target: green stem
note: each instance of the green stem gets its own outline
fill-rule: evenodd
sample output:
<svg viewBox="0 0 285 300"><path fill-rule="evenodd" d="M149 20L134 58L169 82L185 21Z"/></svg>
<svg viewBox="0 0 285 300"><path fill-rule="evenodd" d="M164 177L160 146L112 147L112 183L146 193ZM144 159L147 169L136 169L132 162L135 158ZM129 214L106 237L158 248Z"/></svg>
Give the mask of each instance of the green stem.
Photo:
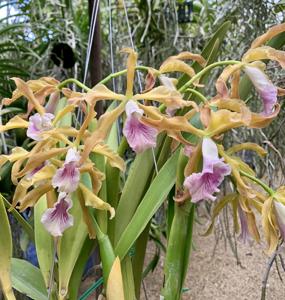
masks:
<svg viewBox="0 0 285 300"><path fill-rule="evenodd" d="M112 79L118 77L127 73L127 69L125 69L120 71L119 71L115 73L113 73L109 75L103 79L98 83L102 84L105 84ZM139 70L148 71L149 68L145 66L138 66L137 65L136 70Z"/></svg>
<svg viewBox="0 0 285 300"><path fill-rule="evenodd" d="M81 88L88 92L89 91L90 91L92 90L85 85L76 79L74 78L70 78L65 80L64 81L57 85L58 90L59 89L61 89L65 86L70 83L73 83L77 85Z"/></svg>
<svg viewBox="0 0 285 300"><path fill-rule="evenodd" d="M193 83L196 81L206 73L210 70L218 66L225 65L229 65L242 63L240 61L230 60L227 61L222 61L216 62L212 64L211 64L203 69L198 73L194 76L179 89L180 92L185 92L188 87Z"/></svg>
<svg viewBox="0 0 285 300"><path fill-rule="evenodd" d="M188 88L186 91L196 95L198 97L206 104L208 103L208 101L206 97L201 93L194 89Z"/></svg>
<svg viewBox="0 0 285 300"><path fill-rule="evenodd" d="M246 177L250 179L259 185L271 196L275 195L274 194L274 190L273 190L263 182L257 178L243 171L240 171L240 173L241 175Z"/></svg>
<svg viewBox="0 0 285 300"><path fill-rule="evenodd" d="M76 79L74 78L69 78L60 83L57 87L58 89L62 89L65 86L70 83L74 83L75 84L81 88L88 92L92 90L92 89L88 87ZM110 74L99 82L101 84L105 84L112 79L116 77L118 77L127 73L127 69L125 69L118 72ZM137 65L136 70L148 71L149 68L145 66L138 66Z"/></svg>
<svg viewBox="0 0 285 300"><path fill-rule="evenodd" d="M92 211L92 209L89 209L89 213L92 220L93 221L93 225L95 229L99 246L100 250L101 261L102 261L103 276L105 287L107 286L108 277L112 267L115 260L115 256L113 248L109 239L107 235L102 232Z"/></svg>

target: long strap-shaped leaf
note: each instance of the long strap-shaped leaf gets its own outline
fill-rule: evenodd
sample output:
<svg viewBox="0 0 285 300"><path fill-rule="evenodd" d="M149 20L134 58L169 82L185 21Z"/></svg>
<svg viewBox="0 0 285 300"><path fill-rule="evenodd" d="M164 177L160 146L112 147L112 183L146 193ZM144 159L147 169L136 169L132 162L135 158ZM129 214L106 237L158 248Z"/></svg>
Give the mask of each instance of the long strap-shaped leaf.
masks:
<svg viewBox="0 0 285 300"><path fill-rule="evenodd" d="M12 286L10 273L11 267L12 245L11 231L8 218L3 200L0 194L0 281L3 293L7 300L15 300L14 294L12 290Z"/></svg>
<svg viewBox="0 0 285 300"><path fill-rule="evenodd" d="M171 189L175 182L176 169L176 165L178 160L179 152L178 148L174 154L171 157L165 164L159 172L155 179L153 181L140 204L137 209L133 217L128 225L122 234L115 249L115 254L119 256L122 260L127 253L138 237L142 232L157 210L163 202L166 197ZM132 201L131 197L128 201Z"/></svg>

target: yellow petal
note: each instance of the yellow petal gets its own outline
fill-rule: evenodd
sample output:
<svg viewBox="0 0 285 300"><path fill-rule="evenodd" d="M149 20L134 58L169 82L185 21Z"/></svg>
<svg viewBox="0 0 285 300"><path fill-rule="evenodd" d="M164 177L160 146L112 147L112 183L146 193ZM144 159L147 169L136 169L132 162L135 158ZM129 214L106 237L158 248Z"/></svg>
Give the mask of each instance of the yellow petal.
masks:
<svg viewBox="0 0 285 300"><path fill-rule="evenodd" d="M87 171L89 174L91 178L92 184L92 189L94 194L97 195L100 190L102 185L102 181L105 180L105 174L96 169L95 170L92 164L92 167L88 170Z"/></svg>
<svg viewBox="0 0 285 300"><path fill-rule="evenodd" d="M275 109L273 113L269 115L264 115L255 113L251 113L251 119L249 125L250 128L262 128L266 127L276 118L280 111L281 106L280 105L278 102L275 106Z"/></svg>
<svg viewBox="0 0 285 300"><path fill-rule="evenodd" d="M240 69L243 64L241 63L242 64L238 64L227 66L223 71L218 78L216 82L216 88L219 96L220 95L222 97L228 97L228 91L226 82L230 77L231 76L240 70Z"/></svg>
<svg viewBox="0 0 285 300"><path fill-rule="evenodd" d="M34 206L36 202L40 199L40 197L48 192L53 189L53 188L50 183L48 183L40 185L32 190L26 194L24 198L18 199L14 199L20 204L19 207L20 211L24 211L26 208Z"/></svg>
<svg viewBox="0 0 285 300"><path fill-rule="evenodd" d="M18 116L15 116L4 125L1 125L0 128L0 132L1 132L17 128L27 128L29 124L30 123L24 120Z"/></svg>
<svg viewBox="0 0 285 300"><path fill-rule="evenodd" d="M51 90L55 90L56 86L59 82L55 79L50 77L42 77L42 78L35 80L31 80L27 81L27 84L32 91L38 93L39 97L40 96L44 93L46 94L48 92L46 91L47 87ZM3 104L5 105L9 105L24 95L22 90L17 88L13 91L12 98L7 98L3 99ZM41 90L45 91L42 94L41 91Z"/></svg>
<svg viewBox="0 0 285 300"><path fill-rule="evenodd" d="M26 165L23 170L20 171L17 175L18 177L22 177L24 175L28 172L33 170L44 162L51 158L59 155L64 153L69 149L67 148L54 148L49 150L34 154L34 155L30 157L26 164Z"/></svg>
<svg viewBox="0 0 285 300"><path fill-rule="evenodd" d="M90 240L91 239L95 239L96 237L96 232L94 228L93 222L90 216L90 214L86 206L85 207L84 199L82 193L78 191L77 195L79 200L82 211L82 213L83 219L87 227L88 232Z"/></svg>
<svg viewBox="0 0 285 300"><path fill-rule="evenodd" d="M227 154L230 155L239 151L246 150L250 150L255 151L258 155L262 156L261 157L266 155L267 153L267 151L262 148L262 147L257 144L248 142L248 143L237 144L233 146L226 151Z"/></svg>
<svg viewBox="0 0 285 300"><path fill-rule="evenodd" d="M193 77L195 74L195 72L193 68L191 67L186 63L178 59L176 59L172 57L171 57L165 61L160 67L159 72L160 70L160 73L179 72L187 74L189 77Z"/></svg>
<svg viewBox="0 0 285 300"><path fill-rule="evenodd" d="M127 62L127 87L126 96L129 98L131 98L133 94L133 88L134 80L135 70L137 59L137 53L133 50L130 48L125 48L120 51L129 54Z"/></svg>
<svg viewBox="0 0 285 300"><path fill-rule="evenodd" d="M264 203L262 209L262 225L264 230L264 234L267 241L268 247L268 253L271 254L275 251L278 244L278 240L279 240L277 231L274 225L274 223L272 213L272 201L273 201L272 197L269 197Z"/></svg>
<svg viewBox="0 0 285 300"><path fill-rule="evenodd" d="M11 78L14 80L17 87L17 88L22 95L28 99L28 100L32 105L40 114L44 114L45 113L45 109L44 108L39 102L34 95L32 90L27 83L22 80L19 78L13 77L15 78Z"/></svg>
<svg viewBox="0 0 285 300"><path fill-rule="evenodd" d="M191 106L195 105L198 111L198 106L191 101L187 101L183 100L182 96L179 92L175 90L171 90L164 86L160 86L160 87L155 88L150 91L143 94L137 94L132 98L135 100L151 100L160 102L164 104L168 107L177 109L178 108L182 108L186 106Z"/></svg>
<svg viewBox="0 0 285 300"><path fill-rule="evenodd" d="M93 105L94 104L98 101L101 100L119 100L121 101L125 99L125 95L119 94L117 94L107 88L105 85L101 84L97 84L94 88L86 94L86 100L88 103Z"/></svg>
<svg viewBox="0 0 285 300"><path fill-rule="evenodd" d="M98 144L104 141L108 134L112 126L116 120L124 111L125 106L125 102L121 102L119 106L114 109L103 114L100 118L98 122L98 126L92 134L85 141L85 145L81 156L81 160L80 162L82 163L86 161L93 148Z"/></svg>
<svg viewBox="0 0 285 300"><path fill-rule="evenodd" d="M248 123L248 119L247 115L235 112L231 112L231 111L224 109L222 109L215 112L211 110L211 116L210 120L209 125L205 132L210 136L220 135L222 133L231 129L243 126L246 126Z"/></svg>
<svg viewBox="0 0 285 300"><path fill-rule="evenodd" d="M59 121L67 114L73 111L75 107L74 105L68 105L66 106L61 110L59 112L56 116L52 123L54 125Z"/></svg>
<svg viewBox="0 0 285 300"><path fill-rule="evenodd" d="M90 206L97 209L102 210L108 210L110 213L110 219L112 219L115 215L115 210L106 202L105 202L97 196L83 184L81 183L80 182L79 186L81 190L85 203L86 206Z"/></svg>
<svg viewBox="0 0 285 300"><path fill-rule="evenodd" d="M273 60L278 62L284 69L285 65L285 55L284 51L274 49L274 48L268 46L264 46L258 48L250 49L245 53L242 59L243 62L249 62L267 59Z"/></svg>
<svg viewBox="0 0 285 300"><path fill-rule="evenodd" d="M125 170L125 163L123 159L116 153L110 148L109 148L107 144L98 144L93 148L92 152L98 153L103 155L106 156L107 160L112 167L115 167L119 169L124 172Z"/></svg>
<svg viewBox="0 0 285 300"><path fill-rule="evenodd" d="M57 169L56 167L50 164L49 164L45 166L33 175L32 176L31 180L32 184L34 184L44 180L51 179L54 175Z"/></svg>
<svg viewBox="0 0 285 300"><path fill-rule="evenodd" d="M252 48L256 48L260 46L270 40L274 37L280 33L285 31L285 23L281 24L279 24L274 26L270 28L269 29L267 32L262 35L258 37L252 42L251 47Z"/></svg>
<svg viewBox="0 0 285 300"><path fill-rule="evenodd" d="M107 300L125 300L124 295L123 284L121 268L119 257L116 257L110 272L109 275L107 282L106 295Z"/></svg>
<svg viewBox="0 0 285 300"><path fill-rule="evenodd" d="M191 60L196 61L202 66L206 66L207 62L201 55L192 53L188 51L185 51L180 53L177 55L171 57L182 60Z"/></svg>
<svg viewBox="0 0 285 300"><path fill-rule="evenodd" d="M16 186L16 187L13 198L12 203L12 205L10 209L11 210L16 207L17 204L20 199L24 199L25 195L26 196L28 189L32 186L32 182L29 180L25 178L23 178Z"/></svg>

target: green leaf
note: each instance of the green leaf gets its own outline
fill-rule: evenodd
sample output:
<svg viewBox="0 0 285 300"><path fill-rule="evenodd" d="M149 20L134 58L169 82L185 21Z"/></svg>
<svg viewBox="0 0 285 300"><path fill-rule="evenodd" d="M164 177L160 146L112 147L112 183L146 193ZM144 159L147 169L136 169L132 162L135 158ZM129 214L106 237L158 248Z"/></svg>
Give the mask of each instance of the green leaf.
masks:
<svg viewBox="0 0 285 300"><path fill-rule="evenodd" d="M95 245L94 240L91 240L87 237L81 251L73 271L69 284L69 300L77 300L78 298L78 293L80 285L82 280L82 276L87 262L90 256L90 254Z"/></svg>
<svg viewBox="0 0 285 300"><path fill-rule="evenodd" d="M150 149L136 156L134 161L131 166L127 180L125 183L119 203L116 211L115 222L115 245L122 233L129 223L145 191L145 187L150 175L153 168L153 158L152 153ZM138 181L138 174L139 174L140 178Z"/></svg>
<svg viewBox="0 0 285 300"><path fill-rule="evenodd" d="M226 35L231 25L232 24L228 21L221 25L204 48L201 54L207 61L207 65L211 64L216 58L219 52L219 50ZM189 76L185 75L183 75L179 80L178 87L180 87L186 83L189 79ZM192 65L193 69L194 68L195 72L199 72L203 68L196 62L195 61Z"/></svg>
<svg viewBox="0 0 285 300"><path fill-rule="evenodd" d="M46 291L44 280L41 273L39 269L28 262L24 260L13 258L12 261L12 272L11 272L13 287L18 291L26 295L32 299L37 300L48 300L47 289Z"/></svg>
<svg viewBox="0 0 285 300"><path fill-rule="evenodd" d="M189 258L192 242L192 233L194 217L194 208L192 203L188 202L180 207L176 204L174 217L171 229L167 247L167 251L165 261L165 283L163 291L164 299L180 300L181 296L182 288L188 267Z"/></svg>
<svg viewBox="0 0 285 300"><path fill-rule="evenodd" d="M121 259L124 258L127 253L138 237L142 232L157 210L161 205L167 196L175 182L176 172L176 166L178 159L180 148L174 152L170 158L164 165L155 178L148 189L136 211L128 225L122 234L115 249L115 254L119 256ZM132 197L130 196L129 201L132 202Z"/></svg>
<svg viewBox="0 0 285 300"><path fill-rule="evenodd" d="M53 238L45 228L41 222L42 215L48 207L47 206L47 202L46 195L43 195L34 207L34 217L35 243L38 260L41 272L43 276L45 284L47 288L49 284L50 274L53 262L53 255L54 249L53 242Z"/></svg>
<svg viewBox="0 0 285 300"><path fill-rule="evenodd" d="M125 229L129 223L134 213L146 191L149 186L153 171L154 166L152 149L149 149L138 155L137 155L131 166L127 180L124 186L120 200L116 211L115 222L115 246L118 241L122 233ZM155 150L155 157L158 154L165 136L164 134L160 134L157 142L157 146ZM138 173L139 175L139 181L138 178Z"/></svg>
<svg viewBox="0 0 285 300"><path fill-rule="evenodd" d="M10 211L18 222L20 223L24 230L27 234L28 235L30 240L33 241L34 241L34 231L32 227L22 216L15 208L12 208L12 210ZM7 209L11 209L11 204L10 203L8 200L3 197L2 198Z"/></svg>
<svg viewBox="0 0 285 300"><path fill-rule="evenodd" d="M15 300L14 294L12 290L12 286L10 273L11 269L12 244L12 239L10 226L3 199L2 195L0 195L0 267L0 286L2 289L4 296L9 300Z"/></svg>

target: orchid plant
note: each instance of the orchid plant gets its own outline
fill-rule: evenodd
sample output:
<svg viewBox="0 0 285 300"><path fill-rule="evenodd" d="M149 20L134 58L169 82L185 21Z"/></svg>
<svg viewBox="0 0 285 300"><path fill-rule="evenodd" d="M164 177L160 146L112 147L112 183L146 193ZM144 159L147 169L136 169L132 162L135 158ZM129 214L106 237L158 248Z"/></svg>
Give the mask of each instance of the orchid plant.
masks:
<svg viewBox="0 0 285 300"><path fill-rule="evenodd" d="M0 156L0 167L12 163L11 179L16 188L10 205L3 197L0 203L1 225L0 246L0 282L5 296L8 300L15 299L12 286L34 299L78 299L78 290L85 264L96 242L99 246L102 264L104 284L103 294L108 300L121 299L132 300L139 297L143 266L150 221L163 202L168 198L168 225L166 254L164 274L165 278L162 294L165 300L180 300L189 261L195 208L202 201L214 202L213 219L207 233L212 229L216 217L225 205L232 205L236 231L239 231L238 216L240 220L241 239L246 240L251 236L259 242L260 236L255 220L255 213L261 214L264 234L268 244L268 253L272 253L285 234L285 197L284 186L274 191L254 175L254 171L235 153L244 150L252 150L262 157L266 154L263 148L251 142L233 145L225 150L222 137L233 128L265 128L279 115L280 107L276 97L284 95L284 90L275 86L265 73L265 60L273 60L285 67L285 53L265 45L270 39L285 31L285 23L273 27L256 39L240 61L231 60L212 62L209 54L202 55L184 52L166 59L159 69L137 65L137 54L129 47L121 51L127 55L127 68L104 79L93 88L89 88L75 79L68 79L60 83L55 78L46 77L25 82L19 78L13 78L16 88L11 98L1 101L8 106L21 97L27 98L28 106L26 115L17 115L0 127L1 132L23 127L30 142L24 147L15 147L10 154ZM28 287L17 286L17 267L24 263L13 258L11 276L11 236L4 204L23 222L19 213L31 207L34 212L34 227L26 225L36 246L40 270L27 267L31 274L36 274L44 287L38 291L41 296L33 296ZM263 108L261 112L252 112L239 95L239 83L241 75L246 75L252 83L260 97ZM203 78L215 67L225 67L216 81L216 97L204 96ZM115 93L106 86L111 78L126 75L126 93ZM134 94L135 76L137 70L146 72L145 91ZM102 116L96 117L95 106L98 101L111 101L110 106ZM126 177L125 153L129 146L136 155ZM220 187L227 177L232 192L221 198ZM122 137L118 137L118 118L123 118ZM72 118L77 111L84 116L81 123ZM183 75L179 80L169 77L175 72ZM80 88L82 92L69 88L71 84ZM174 188L175 192L174 198L168 196ZM194 61L193 67L184 61Z"/></svg>

